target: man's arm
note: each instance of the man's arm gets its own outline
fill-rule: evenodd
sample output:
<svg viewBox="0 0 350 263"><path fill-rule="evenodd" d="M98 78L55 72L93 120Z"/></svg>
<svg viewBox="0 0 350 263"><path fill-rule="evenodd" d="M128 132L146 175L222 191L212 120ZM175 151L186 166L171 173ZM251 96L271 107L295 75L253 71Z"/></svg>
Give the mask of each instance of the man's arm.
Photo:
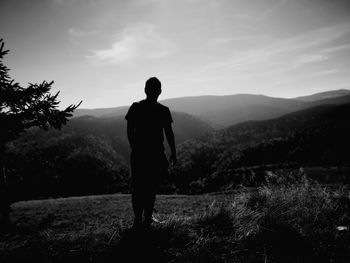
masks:
<svg viewBox="0 0 350 263"><path fill-rule="evenodd" d="M132 121L127 121L127 135L130 147L131 147L132 150L135 144L135 129L134 125Z"/></svg>
<svg viewBox="0 0 350 263"><path fill-rule="evenodd" d="M170 147L171 152L170 161L174 164L176 164L177 160L176 151L175 143L175 139L171 124L170 122L169 124L164 127L164 131L165 131L166 138Z"/></svg>

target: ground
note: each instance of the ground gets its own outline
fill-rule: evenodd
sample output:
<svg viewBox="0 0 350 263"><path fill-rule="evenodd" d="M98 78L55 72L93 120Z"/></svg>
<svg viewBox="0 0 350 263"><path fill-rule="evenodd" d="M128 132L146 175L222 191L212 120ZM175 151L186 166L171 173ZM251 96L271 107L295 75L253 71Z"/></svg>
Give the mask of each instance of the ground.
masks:
<svg viewBox="0 0 350 263"><path fill-rule="evenodd" d="M225 262L242 262L246 263L269 262L350 262L350 192L347 185L337 186L327 186L312 182L303 177L298 181L276 185L272 184L250 189L244 188L228 193L185 196L186 195L161 195L157 198L155 216L162 222L149 229L140 229L136 231L131 229L133 217L130 196L121 194L19 202L12 205L12 226L2 230L0 237L0 262L178 262L182 263Z"/></svg>
<svg viewBox="0 0 350 263"><path fill-rule="evenodd" d="M63 198L46 200L24 201L12 204L12 217L13 229L9 229L0 239L0 246L2 262L58 262L62 260L68 260L99 261L99 257L105 257L107 252L108 258L123 237L123 233L131 227L133 218L130 195L120 194ZM214 202L229 198L223 195L200 195L196 196L174 195L159 195L155 207L155 216L163 222L173 217L190 217L205 212L208 208ZM118 255L113 255L118 259Z"/></svg>

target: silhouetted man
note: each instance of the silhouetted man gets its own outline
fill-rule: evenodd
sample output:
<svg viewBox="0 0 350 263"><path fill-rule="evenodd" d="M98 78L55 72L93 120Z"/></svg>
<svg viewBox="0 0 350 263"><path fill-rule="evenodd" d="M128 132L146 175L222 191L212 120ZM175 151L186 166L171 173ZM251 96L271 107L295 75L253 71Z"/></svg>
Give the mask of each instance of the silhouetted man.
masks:
<svg viewBox="0 0 350 263"><path fill-rule="evenodd" d="M161 83L157 78L153 77L146 81L145 87L146 99L133 103L125 117L127 121L127 132L129 143L131 147L131 171L132 193L132 203L135 217L134 220L134 227L138 227L142 225L142 216L144 216L144 224L147 228L152 222L152 214L154 206L156 193L161 181L166 175L168 171L168 161L164 152L164 142L163 130L171 150L170 160L174 165L176 162L176 154L175 141L172 126L172 118L169 109L156 101L161 93Z"/></svg>

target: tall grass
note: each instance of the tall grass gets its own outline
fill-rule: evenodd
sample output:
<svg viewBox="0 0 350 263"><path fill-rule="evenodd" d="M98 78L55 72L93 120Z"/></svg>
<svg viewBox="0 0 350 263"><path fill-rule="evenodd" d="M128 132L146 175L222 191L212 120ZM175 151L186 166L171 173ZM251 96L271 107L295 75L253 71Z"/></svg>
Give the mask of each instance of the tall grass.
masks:
<svg viewBox="0 0 350 263"><path fill-rule="evenodd" d="M156 224L150 229L135 232L128 229L132 223L132 213L128 195L86 197L57 200L35 201L19 204L15 208L17 224L14 230L0 236L0 262L140 262L140 256L144 262L302 262L350 262L350 197L349 190L328 188L306 179L302 172L295 174L288 174L281 178L285 174L270 174L265 186L254 189L244 188L232 195L174 196L158 196L158 216L165 221L161 224ZM169 215L170 211L177 211L177 214ZM45 218L46 212L53 216ZM37 227L27 229L27 225ZM43 222L36 226L38 220ZM42 216L45 220L39 220Z"/></svg>
<svg viewBox="0 0 350 263"><path fill-rule="evenodd" d="M233 197L231 201L220 203L213 203L204 214L198 215L191 218L171 218L163 225L159 226L158 231L168 232L170 238L165 240L168 256L175 262L350 262L350 235L348 230L339 230L339 226L349 227L350 223L349 209L350 205L349 193L341 190L330 190L315 183L302 178L295 183L281 184L272 184L259 188L255 192L244 191Z"/></svg>

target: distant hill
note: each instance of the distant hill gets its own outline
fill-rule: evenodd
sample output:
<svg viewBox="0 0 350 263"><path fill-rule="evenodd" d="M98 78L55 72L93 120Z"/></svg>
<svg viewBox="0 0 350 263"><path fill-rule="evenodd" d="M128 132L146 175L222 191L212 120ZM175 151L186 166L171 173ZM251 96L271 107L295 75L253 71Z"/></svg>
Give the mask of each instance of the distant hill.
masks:
<svg viewBox="0 0 350 263"><path fill-rule="evenodd" d="M261 184L267 170L319 166L335 167L340 166L350 167L350 157L347 153L350 148L350 103L341 105L323 105L286 114L277 118L260 121L249 121L233 125L221 130L213 130L211 126L194 116L184 113L173 112L174 129L178 146L178 163L172 170L172 176L168 178L162 192L197 193L225 190L239 184L254 186ZM72 119L61 131L51 129L47 132L37 129L32 129L13 142L9 143L7 151L10 184L15 185L18 193L23 193L23 198L32 197L91 194L128 190L128 172L129 148L126 135L126 123L124 116L104 117L83 116Z"/></svg>
<svg viewBox="0 0 350 263"><path fill-rule="evenodd" d="M316 106L321 105L339 105L343 104L350 103L350 94L348 95L346 95L337 97L327 98L320 100L313 101L308 103L303 107L305 107L307 108Z"/></svg>
<svg viewBox="0 0 350 263"><path fill-rule="evenodd" d="M88 135L92 135L105 138L109 141L116 152L122 155L127 162L129 159L129 146L126 134L126 125L127 123L123 116L111 117L104 117L82 116L71 119L61 131L52 133L52 136L59 136L59 134L72 133L82 136ZM176 143L178 144L188 140L194 139L213 131L213 128L205 122L195 117L185 113L172 112L172 116L174 121L173 129L176 137ZM36 132L48 134L46 132L39 130ZM44 136L50 136L49 134Z"/></svg>
<svg viewBox="0 0 350 263"><path fill-rule="evenodd" d="M76 109L74 113L74 117L88 116L99 117L114 117L118 116L125 115L129 107L130 106L122 106L120 107L103 108L89 109Z"/></svg>
<svg viewBox="0 0 350 263"><path fill-rule="evenodd" d="M109 193L120 191L129 191L129 159L130 149L127 138L126 127L127 123L123 116L111 117L103 117L83 116L71 119L61 130L50 129L46 131L36 128L31 129L24 133L16 140L7 144L7 165L9 178L8 182L16 193L16 198L23 199L44 197ZM211 126L195 117L185 113L172 112L174 123L173 127L177 144L196 138L213 131Z"/></svg>
<svg viewBox="0 0 350 263"><path fill-rule="evenodd" d="M205 191L218 190L219 185L226 186L233 182L239 182L247 174L238 172L241 167L255 167L276 165L297 167L306 166L350 166L350 158L347 153L350 147L350 124L349 120L350 112L350 103L338 106L330 105L323 105L291 113L275 119L260 121L251 121L237 124L181 145L179 151L179 165L174 172L181 188L185 189L198 188ZM259 178L252 176L254 183L258 182Z"/></svg>
<svg viewBox="0 0 350 263"><path fill-rule="evenodd" d="M205 96L185 97L162 100L161 103L169 107L172 111L183 112L194 116L210 124L215 128L220 129L235 124L251 120L265 120L278 117L291 112L324 104L341 104L350 102L350 91L346 90L339 90L314 94L309 96L300 97L293 99L275 98L262 95L244 94L217 96ZM109 117L124 116L130 106L122 106L122 107L94 109L77 109L74 116L79 116L90 115L96 117Z"/></svg>
<svg viewBox="0 0 350 263"><path fill-rule="evenodd" d="M241 94L236 95L218 96L209 96L189 97L170 99L162 101L163 104L177 111L185 112L197 116L212 123L223 127L249 120L262 120L276 117L292 111L296 109L300 109L303 105L303 103L296 100L289 99L275 98L261 95Z"/></svg>
<svg viewBox="0 0 350 263"><path fill-rule="evenodd" d="M340 90L335 90L318 93L306 96L303 96L294 98L294 99L306 102L313 102L327 99L331 99L344 96L350 95L350 90L344 89L338 89Z"/></svg>
<svg viewBox="0 0 350 263"><path fill-rule="evenodd" d="M240 95L218 96L209 96L187 97L177 98L160 101L159 102L169 107L172 111L183 112L197 117L211 124L217 128L221 128L236 123L248 120L254 120L267 119L279 116L297 109L300 109L304 103L296 100L276 98L260 95L238 94ZM96 117L107 117L124 116L128 110L128 106L122 106L122 107L99 109L78 109L75 113L75 117L90 115Z"/></svg>

